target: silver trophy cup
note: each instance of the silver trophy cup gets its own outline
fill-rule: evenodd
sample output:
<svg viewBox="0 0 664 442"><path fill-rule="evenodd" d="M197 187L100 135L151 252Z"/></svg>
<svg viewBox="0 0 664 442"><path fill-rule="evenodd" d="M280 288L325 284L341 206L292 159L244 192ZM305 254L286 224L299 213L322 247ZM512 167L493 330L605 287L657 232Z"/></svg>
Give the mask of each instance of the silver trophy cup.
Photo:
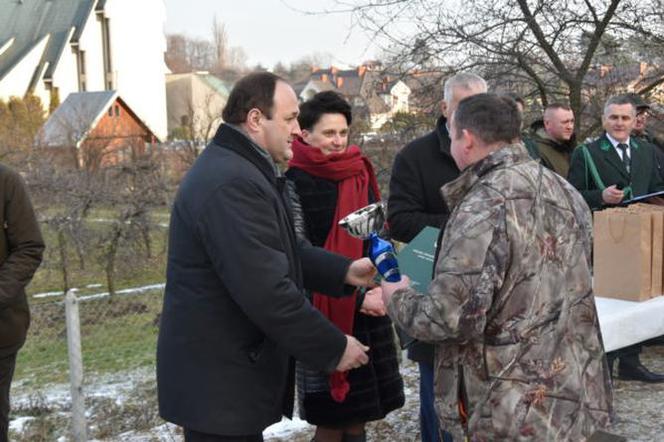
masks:
<svg viewBox="0 0 664 442"><path fill-rule="evenodd" d="M391 244L377 235L383 228L385 224L385 205L382 201L367 206L356 211L348 215L338 223L343 228L351 235L357 238L370 241L369 257L383 278L390 282L397 282L401 279L394 250Z"/></svg>

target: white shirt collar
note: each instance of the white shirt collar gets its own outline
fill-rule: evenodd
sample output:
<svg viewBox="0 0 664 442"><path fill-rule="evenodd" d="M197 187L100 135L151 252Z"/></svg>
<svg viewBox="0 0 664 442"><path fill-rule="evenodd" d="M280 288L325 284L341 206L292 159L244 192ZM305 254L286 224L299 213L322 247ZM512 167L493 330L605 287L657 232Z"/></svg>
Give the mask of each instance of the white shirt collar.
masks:
<svg viewBox="0 0 664 442"><path fill-rule="evenodd" d="M617 149L618 144L621 144L619 141L614 138L607 132L606 131L606 136L613 146L613 147ZM628 139L623 143L622 144L626 144L628 146L628 150L629 152L630 143L630 139L628 136Z"/></svg>

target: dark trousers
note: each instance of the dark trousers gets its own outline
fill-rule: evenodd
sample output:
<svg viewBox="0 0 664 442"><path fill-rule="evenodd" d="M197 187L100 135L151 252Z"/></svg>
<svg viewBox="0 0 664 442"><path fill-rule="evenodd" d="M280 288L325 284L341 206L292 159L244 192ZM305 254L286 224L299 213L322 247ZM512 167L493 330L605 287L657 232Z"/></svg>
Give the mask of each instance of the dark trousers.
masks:
<svg viewBox="0 0 664 442"><path fill-rule="evenodd" d="M618 359L619 361L619 365L626 366L634 366L638 365L640 360L639 356L641 351L641 344L635 344L630 346L609 352L606 355L610 371L612 368L615 360Z"/></svg>
<svg viewBox="0 0 664 442"><path fill-rule="evenodd" d="M425 362L418 362L420 374L420 422L421 438L422 442L448 442L452 442L452 436L447 432L440 429L438 417L435 410L434 401L435 397L434 388L434 378L433 365Z"/></svg>
<svg viewBox="0 0 664 442"><path fill-rule="evenodd" d="M184 428L184 438L185 442L263 442L263 438L262 434L242 436L226 436L202 433Z"/></svg>
<svg viewBox="0 0 664 442"><path fill-rule="evenodd" d="M0 442L4 442L8 441L8 431L10 406L9 397L11 383L14 372L16 360L16 353L6 356L0 358Z"/></svg>

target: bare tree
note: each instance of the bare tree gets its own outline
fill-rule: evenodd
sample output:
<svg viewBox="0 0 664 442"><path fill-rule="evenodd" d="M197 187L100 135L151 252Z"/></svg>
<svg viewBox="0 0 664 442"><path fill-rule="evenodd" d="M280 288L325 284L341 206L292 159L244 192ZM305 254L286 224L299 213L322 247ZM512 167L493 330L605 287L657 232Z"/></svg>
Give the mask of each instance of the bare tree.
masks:
<svg viewBox="0 0 664 442"><path fill-rule="evenodd" d="M371 29L391 52L393 64L408 69L440 69L444 71L476 70L503 88L522 87L521 93L536 98L543 106L552 101L567 100L577 115L582 115L590 97L596 93L597 85L588 84L587 79L603 59L619 63L618 53L630 61L634 61L633 42L646 41L648 46L661 50L664 40L661 0L567 0L551 1L515 0L444 2L429 0L361 0L352 2L336 2L356 14L361 26ZM648 93L664 82L664 69L650 69L647 79L641 79L637 92ZM413 26L403 27L403 22L410 22ZM583 119L577 119L578 130Z"/></svg>
<svg viewBox="0 0 664 442"><path fill-rule="evenodd" d="M226 68L228 63L228 36L225 23L219 20L215 15L213 20L212 29L212 42L216 58L213 71L215 72L219 72Z"/></svg>
<svg viewBox="0 0 664 442"><path fill-rule="evenodd" d="M114 167L106 168L102 171L106 185L101 193L103 197L102 205L111 209L113 214L107 230L97 239L100 252L98 257L104 268L108 290L111 295L116 294L116 279L118 260L122 257L122 264L131 266L142 259L150 259L153 255L151 236L155 223L151 215L154 209L166 207L169 201L170 189L162 166L163 158L158 150L145 150L141 144L130 142L124 146L129 157L123 162Z"/></svg>

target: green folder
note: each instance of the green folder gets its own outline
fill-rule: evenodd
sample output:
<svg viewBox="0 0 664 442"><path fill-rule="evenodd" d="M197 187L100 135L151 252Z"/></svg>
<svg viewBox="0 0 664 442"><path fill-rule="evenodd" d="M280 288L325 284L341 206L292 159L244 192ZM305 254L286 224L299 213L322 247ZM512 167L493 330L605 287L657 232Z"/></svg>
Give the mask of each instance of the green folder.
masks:
<svg viewBox="0 0 664 442"><path fill-rule="evenodd" d="M417 291L422 293L426 291L432 278L436 245L440 230L433 227L425 227L412 241L402 248L397 256L400 273L408 276L411 280L411 284Z"/></svg>
<svg viewBox="0 0 664 442"><path fill-rule="evenodd" d="M425 227L413 240L401 249L397 256L400 273L408 276L411 280L411 286L421 294L426 293L429 284L432 278L436 245L440 230L432 227ZM401 328L395 327L398 335L401 348L405 349L417 340L407 335Z"/></svg>

